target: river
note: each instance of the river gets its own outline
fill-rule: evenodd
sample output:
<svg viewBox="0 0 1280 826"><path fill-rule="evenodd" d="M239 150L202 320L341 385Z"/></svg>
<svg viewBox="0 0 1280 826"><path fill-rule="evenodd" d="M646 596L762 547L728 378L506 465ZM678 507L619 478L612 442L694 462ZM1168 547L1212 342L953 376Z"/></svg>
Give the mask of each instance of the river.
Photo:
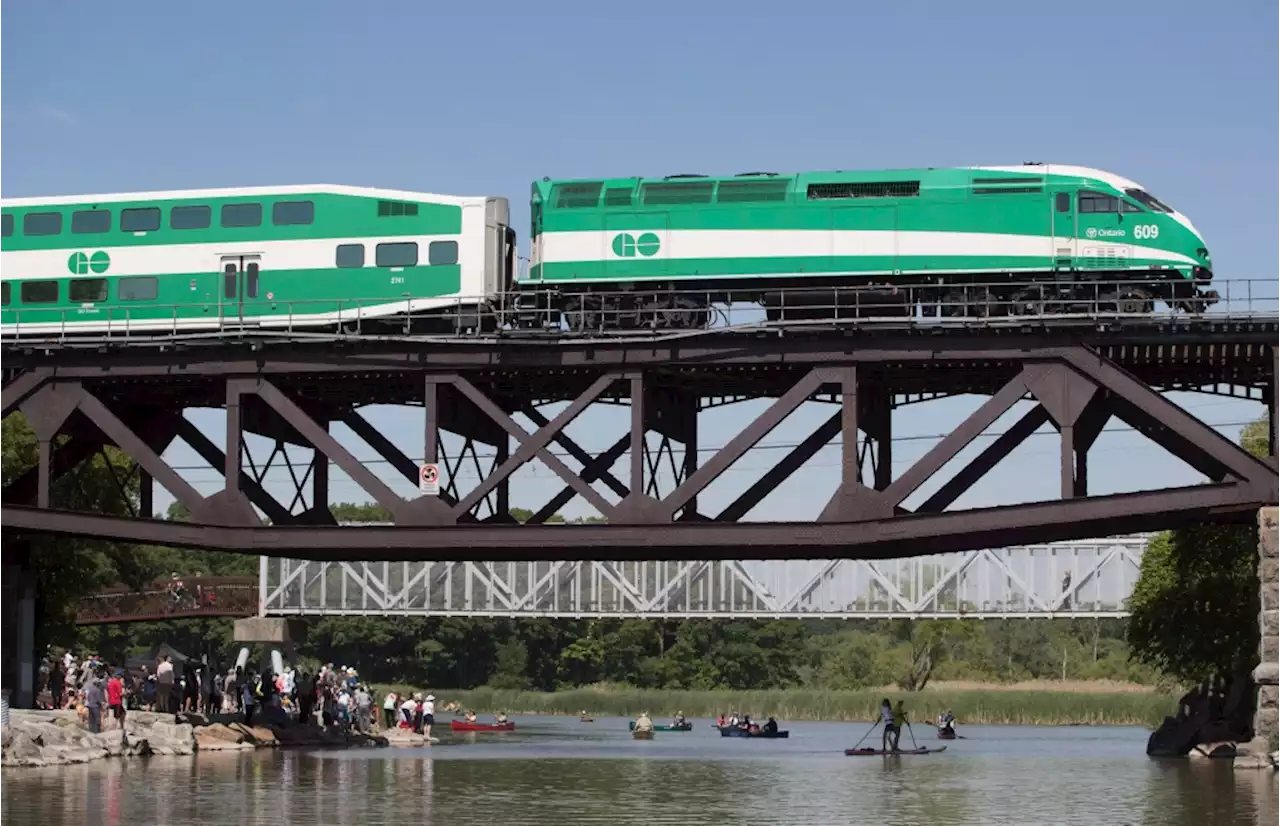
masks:
<svg viewBox="0 0 1280 826"><path fill-rule="evenodd" d="M866 732L868 724L786 723L790 740L722 739L704 719L689 733L658 733L653 741L631 741L625 719L600 719L590 725L566 718L518 717L516 733L454 735L436 726L442 742L430 748L335 751L261 750L249 753L207 753L194 757L109 760L73 767L4 770L0 817L7 826L190 826L194 824L365 826L400 823L427 826L568 826L572 824L715 826L796 826L869 823L902 826L1204 826L1277 823L1277 782L1275 773L1234 771L1229 761L1151 760L1143 754L1147 734L1142 728L963 726L964 739L940 744L928 726L915 726L916 738L947 751L923 756L845 757L842 752Z"/></svg>

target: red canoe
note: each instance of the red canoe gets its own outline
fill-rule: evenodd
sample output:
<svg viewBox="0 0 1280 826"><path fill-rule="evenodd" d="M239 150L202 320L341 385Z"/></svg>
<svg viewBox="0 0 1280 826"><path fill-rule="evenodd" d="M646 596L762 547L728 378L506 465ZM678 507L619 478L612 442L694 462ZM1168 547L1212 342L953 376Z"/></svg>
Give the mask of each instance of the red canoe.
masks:
<svg viewBox="0 0 1280 826"><path fill-rule="evenodd" d="M473 732L488 732L511 731L515 729L515 724L512 720L502 724L469 723L465 721L453 720L449 722L452 731Z"/></svg>

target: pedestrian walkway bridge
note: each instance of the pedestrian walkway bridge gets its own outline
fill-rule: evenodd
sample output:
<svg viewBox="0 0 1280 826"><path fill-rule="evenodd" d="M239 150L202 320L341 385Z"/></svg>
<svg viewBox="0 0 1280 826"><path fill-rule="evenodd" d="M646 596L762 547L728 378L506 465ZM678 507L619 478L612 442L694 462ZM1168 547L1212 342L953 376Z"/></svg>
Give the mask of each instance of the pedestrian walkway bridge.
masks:
<svg viewBox="0 0 1280 826"><path fill-rule="evenodd" d="M175 597L167 581L141 593L120 589L82 600L76 621L83 624L213 616L428 616L726 618L960 618L1123 617L1138 574L1147 534L1098 540L1075 541L890 560L559 562L323 562L261 557L259 579L200 578L184 580L182 598Z"/></svg>

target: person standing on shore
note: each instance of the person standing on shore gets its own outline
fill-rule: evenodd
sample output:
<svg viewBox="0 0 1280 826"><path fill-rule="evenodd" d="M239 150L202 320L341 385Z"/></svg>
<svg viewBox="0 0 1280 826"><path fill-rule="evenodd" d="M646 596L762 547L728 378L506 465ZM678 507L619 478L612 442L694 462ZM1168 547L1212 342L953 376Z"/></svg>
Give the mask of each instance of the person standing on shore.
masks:
<svg viewBox="0 0 1280 826"><path fill-rule="evenodd" d="M433 694L428 693L422 705L423 719L423 733L429 742L431 735L431 728L434 723L434 704L435 698Z"/></svg>
<svg viewBox="0 0 1280 826"><path fill-rule="evenodd" d="M101 680L96 676L90 678L85 690L85 704L87 712L88 730L93 734L101 734L101 718L103 707L105 703L105 697Z"/></svg>
<svg viewBox="0 0 1280 826"><path fill-rule="evenodd" d="M106 697L111 716L116 722L116 728L123 729L125 725L124 684L121 671L117 670L106 684Z"/></svg>
<svg viewBox="0 0 1280 826"><path fill-rule="evenodd" d="M157 694L157 710L162 713L175 713L171 703L174 684L174 669L169 656L165 655L161 657L156 670Z"/></svg>
<svg viewBox="0 0 1280 826"><path fill-rule="evenodd" d="M395 692L388 692L382 704L383 716L383 725L384 729L390 729L395 727L395 713L398 699Z"/></svg>

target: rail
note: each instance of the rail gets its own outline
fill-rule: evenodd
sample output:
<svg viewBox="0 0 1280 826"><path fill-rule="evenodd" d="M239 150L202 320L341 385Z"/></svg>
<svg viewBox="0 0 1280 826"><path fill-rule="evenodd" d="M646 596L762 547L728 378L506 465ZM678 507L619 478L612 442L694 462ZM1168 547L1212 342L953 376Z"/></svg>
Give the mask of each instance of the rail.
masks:
<svg viewBox="0 0 1280 826"><path fill-rule="evenodd" d="M257 614L259 597L257 577L194 577L177 580L158 580L138 591L122 584L81 599L76 607L76 624L82 625L208 617L245 617Z"/></svg>
<svg viewBox="0 0 1280 826"><path fill-rule="evenodd" d="M1160 279L1134 279L1123 281L1004 281L953 285L892 286L869 284L852 287L737 291L677 290L665 292L646 304L632 291L524 291L481 297L317 300L265 300L235 304L211 302L153 305L142 308L85 305L75 309L8 309L0 337L6 347L63 347L117 344L213 343L260 338L306 340L359 339L476 342L498 338L669 338L712 333L818 329L1040 329L1090 325L1174 327L1231 323L1273 323L1279 318L1276 280L1236 279L1215 284L1220 293L1215 303L1172 292L1192 285Z"/></svg>

